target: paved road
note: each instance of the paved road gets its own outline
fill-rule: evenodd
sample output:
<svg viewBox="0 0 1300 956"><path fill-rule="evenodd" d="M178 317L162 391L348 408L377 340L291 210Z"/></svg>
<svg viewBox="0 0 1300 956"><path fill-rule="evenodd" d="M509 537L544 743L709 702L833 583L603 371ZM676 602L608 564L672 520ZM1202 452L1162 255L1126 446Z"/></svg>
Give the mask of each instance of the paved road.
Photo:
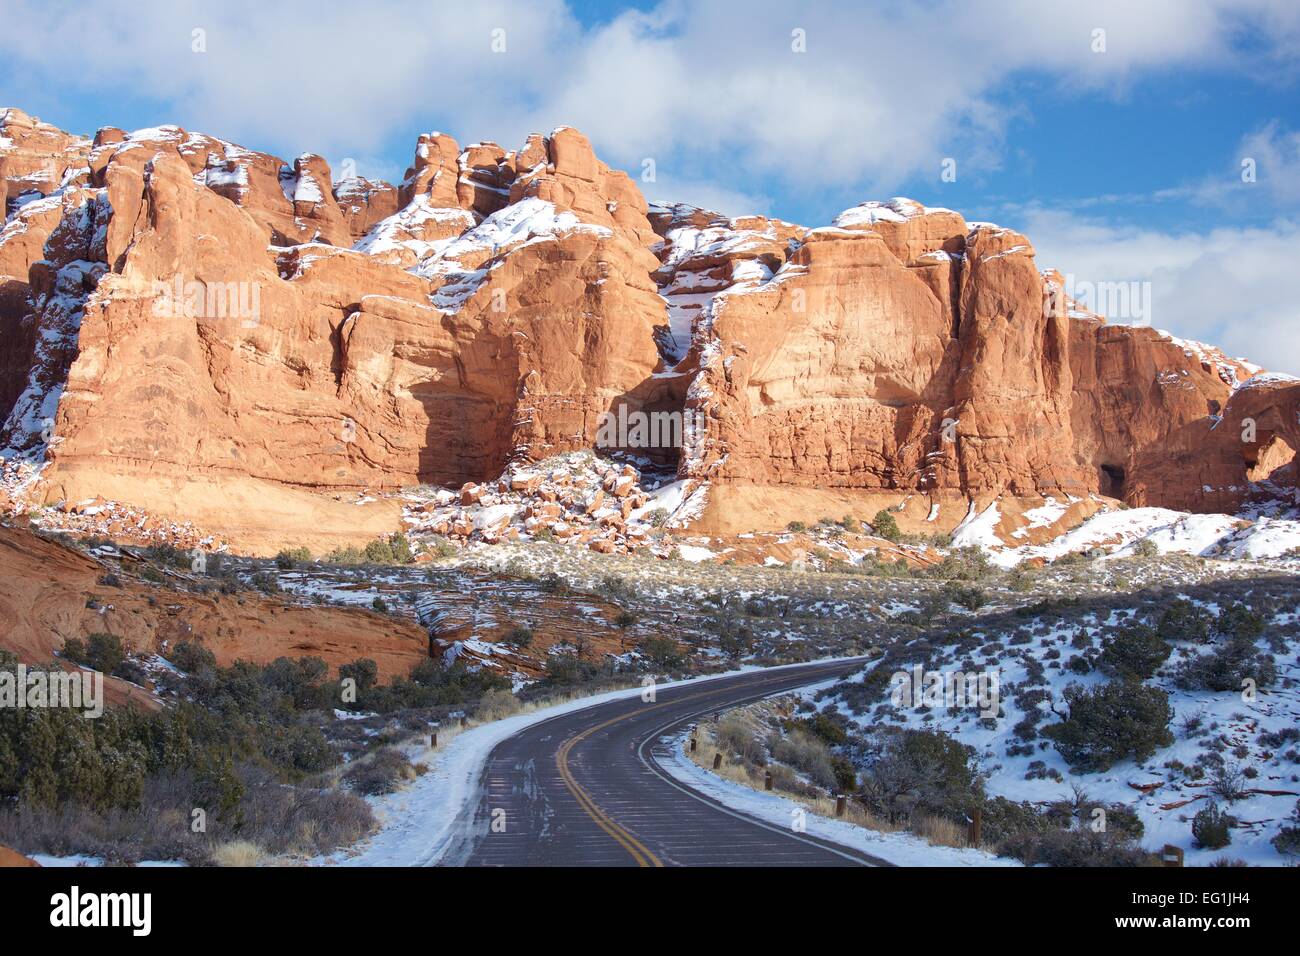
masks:
<svg viewBox="0 0 1300 956"><path fill-rule="evenodd" d="M482 800L464 822L466 837L443 860L450 864L533 866L665 866L671 865L816 866L881 865L881 861L836 844L747 817L681 785L657 764L668 752L662 739L721 709L850 673L861 661L844 661L749 673L676 688L658 688L653 704L634 697L564 714L538 724L502 742L491 753L484 771Z"/></svg>

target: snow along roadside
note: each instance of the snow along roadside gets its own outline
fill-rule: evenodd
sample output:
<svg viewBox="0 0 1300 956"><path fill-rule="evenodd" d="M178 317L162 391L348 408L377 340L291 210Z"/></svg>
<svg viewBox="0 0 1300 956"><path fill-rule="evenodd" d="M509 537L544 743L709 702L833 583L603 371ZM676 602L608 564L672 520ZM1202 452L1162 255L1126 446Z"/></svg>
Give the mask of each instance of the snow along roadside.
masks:
<svg viewBox="0 0 1300 956"><path fill-rule="evenodd" d="M982 850L931 845L919 837L905 832L886 833L808 812L804 805L773 793L757 791L714 774L692 761L686 753L685 742L690 733L690 729L660 738L669 744L672 759L655 762L667 773L688 788L711 798L736 811L783 828L792 826L795 811L804 810L805 833L870 855L899 866L1020 866L1019 861L999 857Z"/></svg>
<svg viewBox="0 0 1300 956"><path fill-rule="evenodd" d="M479 783L489 754L496 745L523 730L550 719L612 701L639 696L644 688L637 686L574 700L481 725L464 731L431 756L427 747L417 745L406 749L409 758L427 763L429 770L403 790L368 800L381 824L379 831L356 847L311 860L310 865L375 866L436 866L459 835L456 824L464 812L469 812L479 795ZM726 672L655 685L657 690L692 685L756 671L776 671L856 658L836 657L767 668L752 665Z"/></svg>

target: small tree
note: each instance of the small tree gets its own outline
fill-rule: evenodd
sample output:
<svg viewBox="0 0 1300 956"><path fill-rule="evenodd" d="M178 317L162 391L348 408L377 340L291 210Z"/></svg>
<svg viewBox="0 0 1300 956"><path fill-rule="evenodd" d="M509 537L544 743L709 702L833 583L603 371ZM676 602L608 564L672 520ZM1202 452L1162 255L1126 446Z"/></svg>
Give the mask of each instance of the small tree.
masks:
<svg viewBox="0 0 1300 956"><path fill-rule="evenodd" d="M114 635L102 632L95 632L84 642L77 638L70 638L65 641L63 648L63 655L66 659L104 673L109 674L125 660L126 654L121 639Z"/></svg>
<svg viewBox="0 0 1300 956"><path fill-rule="evenodd" d="M406 564L413 563L414 557L408 538L404 533L399 531L390 536L389 545L394 561L400 564Z"/></svg>
<svg viewBox="0 0 1300 956"><path fill-rule="evenodd" d="M1070 713L1066 719L1043 729L1042 734L1055 742L1056 747L1073 769L1083 772L1103 771L1125 758L1148 759L1159 747L1168 746L1174 741L1168 727L1173 715L1166 692L1132 681L1114 681L1088 690L1077 684L1072 684L1063 692Z"/></svg>
<svg viewBox="0 0 1300 956"><path fill-rule="evenodd" d="M1200 643L1205 643L1208 639L1212 618L1207 612L1185 599L1176 599L1165 608L1158 619L1157 630L1160 637L1166 641Z"/></svg>
<svg viewBox="0 0 1300 956"><path fill-rule="evenodd" d="M339 679L351 678L355 680L358 691L365 691L375 686L378 679L378 671L376 662L371 659L362 658L339 667Z"/></svg>
<svg viewBox="0 0 1300 956"><path fill-rule="evenodd" d="M901 532L894 517L889 511L882 509L876 514L871 523L876 535L889 541L896 542L901 539Z"/></svg>
<svg viewBox="0 0 1300 956"><path fill-rule="evenodd" d="M1233 637L1221 646L1208 653L1200 654L1182 661L1174 674L1175 683L1181 688L1217 691L1240 691L1246 679L1253 680L1256 687L1270 686L1275 682L1277 674L1275 663L1271 655L1258 652L1252 638Z"/></svg>
<svg viewBox="0 0 1300 956"><path fill-rule="evenodd" d="M1219 849L1228 845L1231 841L1231 827L1236 823L1235 819L1220 809L1216 803L1213 802L1195 814L1192 823L1192 833L1198 847L1209 849Z"/></svg>
<svg viewBox="0 0 1300 956"><path fill-rule="evenodd" d="M1112 637L1105 641L1098 662L1099 670L1113 676L1143 680L1151 677L1168 658L1173 649L1152 628L1138 624L1130 624L1123 627Z"/></svg>
<svg viewBox="0 0 1300 956"><path fill-rule="evenodd" d="M381 538L376 538L367 543L363 552L365 560L370 563L381 564L390 564L394 562L394 556L392 548L389 542Z"/></svg>

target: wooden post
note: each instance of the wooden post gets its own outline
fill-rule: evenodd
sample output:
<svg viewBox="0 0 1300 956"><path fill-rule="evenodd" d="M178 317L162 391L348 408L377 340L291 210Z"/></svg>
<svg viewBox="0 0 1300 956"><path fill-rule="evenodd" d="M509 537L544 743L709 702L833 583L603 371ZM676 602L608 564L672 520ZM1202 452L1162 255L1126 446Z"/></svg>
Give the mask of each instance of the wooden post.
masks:
<svg viewBox="0 0 1300 956"><path fill-rule="evenodd" d="M460 719L460 725L462 728L467 727L468 723L468 717L463 715Z"/></svg>
<svg viewBox="0 0 1300 956"><path fill-rule="evenodd" d="M1184 852L1182 848L1171 844L1167 844L1163 847L1161 855L1162 865L1166 867L1184 867Z"/></svg>
<svg viewBox="0 0 1300 956"><path fill-rule="evenodd" d="M835 817L843 817L846 809L846 796L842 795L836 795L835 802Z"/></svg>
<svg viewBox="0 0 1300 956"><path fill-rule="evenodd" d="M978 848L981 844L982 840L982 808L976 807L972 812L968 826L968 842L970 846Z"/></svg>
<svg viewBox="0 0 1300 956"><path fill-rule="evenodd" d="M438 737L437 732L432 732L430 740L430 748L436 748L438 744Z"/></svg>
<svg viewBox="0 0 1300 956"><path fill-rule="evenodd" d="M720 769L722 758L721 752L717 752L714 757L713 764L713 770L717 770Z"/></svg>
<svg viewBox="0 0 1300 956"><path fill-rule="evenodd" d="M773 788L773 779L770 770L765 773L765 790L770 792Z"/></svg>
<svg viewBox="0 0 1300 956"><path fill-rule="evenodd" d="M690 739L690 752L695 753L697 750L697 738L693 736Z"/></svg>

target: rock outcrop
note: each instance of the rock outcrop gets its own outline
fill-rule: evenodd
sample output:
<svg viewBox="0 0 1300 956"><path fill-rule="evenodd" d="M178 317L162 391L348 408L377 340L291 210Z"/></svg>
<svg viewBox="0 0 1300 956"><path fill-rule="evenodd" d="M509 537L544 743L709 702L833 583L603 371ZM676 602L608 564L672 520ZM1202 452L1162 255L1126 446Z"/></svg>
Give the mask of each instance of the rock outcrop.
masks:
<svg viewBox="0 0 1300 956"><path fill-rule="evenodd" d="M828 501L901 508L903 518L951 529L974 503L997 497L1102 496L1192 510L1232 510L1262 487L1293 491L1297 387L1210 349L1143 328L1110 325L1066 301L1059 276L1040 273L1028 238L907 200L861 204L820 229L752 216L732 220L689 206L649 208L630 177L603 164L576 129L531 136L519 150L422 134L404 181L395 186L350 175L335 185L325 159L309 153L290 162L175 126L132 132L105 127L88 142L12 110L0 114L0 173L7 214L0 242L0 448L46 465L32 492L50 503L103 497L185 519L249 548L369 537L397 520L398 506L355 504L357 490L494 481L515 464L593 448L634 452L711 496L703 521L730 527L809 516ZM662 446L600 431L619 410L678 417L678 439ZM1245 442L1239 418L1257 421Z"/></svg>

